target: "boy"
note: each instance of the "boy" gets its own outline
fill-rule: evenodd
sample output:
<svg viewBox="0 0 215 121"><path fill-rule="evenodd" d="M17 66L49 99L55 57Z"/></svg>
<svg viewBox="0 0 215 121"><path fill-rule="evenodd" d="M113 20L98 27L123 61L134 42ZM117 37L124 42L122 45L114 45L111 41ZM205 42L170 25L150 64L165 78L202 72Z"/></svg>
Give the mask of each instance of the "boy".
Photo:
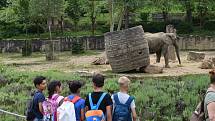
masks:
<svg viewBox="0 0 215 121"><path fill-rule="evenodd" d="M136 111L135 109L135 105L134 98L130 96L127 94L128 92L130 80L126 77L120 77L118 81L119 86L120 88L120 92L116 93L117 94L112 95L113 105L114 109L113 114L113 121L116 121L121 118L122 120L123 118L129 121L136 121L137 117ZM122 116L123 115L119 115L117 114L122 114L123 113L126 115ZM121 110L124 108L129 112L124 111L126 110ZM122 105L123 103L124 107ZM131 115L132 113L132 117Z"/></svg>
<svg viewBox="0 0 215 121"><path fill-rule="evenodd" d="M43 92L46 88L46 78L42 76L37 76L34 80L34 85L36 88L37 89L34 95L33 100L33 107L32 109L35 116L35 117L34 121L43 121L43 111L42 104L44 100L45 102L45 97L43 93Z"/></svg>
<svg viewBox="0 0 215 121"><path fill-rule="evenodd" d="M80 97L80 90L83 85L80 81L71 81L69 84L69 88L71 93L72 94L67 97L71 100L72 100L72 101L74 104L76 117L76 121L84 121L84 116L85 100L81 98Z"/></svg>
<svg viewBox="0 0 215 121"><path fill-rule="evenodd" d="M94 74L92 78L93 86L93 93L92 91L91 96L93 104L97 104L100 98L104 93L103 91L104 81L105 80L103 75L99 74ZM112 97L108 94L106 94L101 102L101 103L98 108L100 111L101 109L104 114L106 118L106 121L112 121L112 111L111 113L112 107L112 103L113 105L111 98ZM91 110L90 101L89 103L90 99L89 101L89 94L86 98L85 104L86 108L85 107L86 111Z"/></svg>

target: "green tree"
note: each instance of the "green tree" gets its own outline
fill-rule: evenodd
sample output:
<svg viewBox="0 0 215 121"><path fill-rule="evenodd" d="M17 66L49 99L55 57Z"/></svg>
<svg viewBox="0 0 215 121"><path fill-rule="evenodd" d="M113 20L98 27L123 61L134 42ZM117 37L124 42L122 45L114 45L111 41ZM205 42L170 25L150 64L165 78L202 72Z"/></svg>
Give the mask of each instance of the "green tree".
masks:
<svg viewBox="0 0 215 121"><path fill-rule="evenodd" d="M8 6L3 8L4 9L0 9L0 36L3 38L11 37L16 35L20 33L20 32L19 28L20 30L19 18L17 14L16 13L14 8L18 5L18 0L7 0Z"/></svg>
<svg viewBox="0 0 215 121"><path fill-rule="evenodd" d="M67 15L73 20L75 26L75 30L77 30L78 23L80 20L83 10L82 5L83 7L81 0L69 0L67 1L68 3L66 10Z"/></svg>
<svg viewBox="0 0 215 121"><path fill-rule="evenodd" d="M47 43L46 59L49 60L53 60L55 59L54 50L54 41L52 39L52 27L55 20L61 19L61 18L64 14L64 0L31 0L30 3L30 10L32 15L30 15L37 18L35 19L41 19L41 18L46 20L47 21L47 25L49 33L50 40L48 44Z"/></svg>
<svg viewBox="0 0 215 121"><path fill-rule="evenodd" d="M27 27L30 21L29 17L30 19L29 10L29 0L18 0L18 4L16 8L15 7L15 11L19 18L20 23L23 24L24 24L24 28L26 35L28 34L27 29Z"/></svg>
<svg viewBox="0 0 215 121"><path fill-rule="evenodd" d="M177 0L151 0L151 5L156 7L158 10L162 12L164 20L164 22L167 22L168 20L168 16L169 10L170 12L173 7L174 9L175 4L176 6L179 1Z"/></svg>
<svg viewBox="0 0 215 121"><path fill-rule="evenodd" d="M186 21L191 24L192 24L192 20L193 16L192 18L192 13L194 9L194 1L192 0L180 0L186 11Z"/></svg>
<svg viewBox="0 0 215 121"><path fill-rule="evenodd" d="M0 0L0 9L7 6L7 0Z"/></svg>
<svg viewBox="0 0 215 121"><path fill-rule="evenodd" d="M123 28L127 29L129 26L130 16L130 12L133 11L139 7L143 6L147 1L148 0L143 1L141 0L118 0L116 1L114 6L118 8L118 9L115 10L118 11L118 14L115 15L119 17L113 17L114 19L118 18L118 25L117 30L120 30L122 25L122 23L123 17L125 21L124 22L125 27ZM115 26L114 25L114 21L113 24L112 26ZM113 28L115 27L113 27L111 27Z"/></svg>

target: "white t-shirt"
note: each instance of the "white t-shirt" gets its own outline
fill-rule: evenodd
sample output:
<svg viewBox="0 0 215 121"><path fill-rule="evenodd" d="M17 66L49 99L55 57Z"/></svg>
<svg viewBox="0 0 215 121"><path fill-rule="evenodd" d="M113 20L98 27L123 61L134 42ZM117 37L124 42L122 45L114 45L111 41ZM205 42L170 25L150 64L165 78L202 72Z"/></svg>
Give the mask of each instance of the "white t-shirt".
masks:
<svg viewBox="0 0 215 121"><path fill-rule="evenodd" d="M116 93L118 94L118 96L120 103L125 104L129 98L130 96L126 93L120 92ZM132 110L133 109L137 106L135 106L135 101L133 100L130 106ZM111 96L113 103L113 107L115 107L114 95L113 97L113 95Z"/></svg>

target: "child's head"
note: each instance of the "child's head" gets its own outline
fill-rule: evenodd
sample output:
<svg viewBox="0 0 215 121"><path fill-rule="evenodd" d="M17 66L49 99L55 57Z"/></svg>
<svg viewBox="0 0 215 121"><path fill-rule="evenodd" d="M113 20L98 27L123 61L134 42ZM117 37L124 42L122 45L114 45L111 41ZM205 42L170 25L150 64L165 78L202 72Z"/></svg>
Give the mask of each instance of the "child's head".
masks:
<svg viewBox="0 0 215 121"><path fill-rule="evenodd" d="M84 85L79 81L75 80L70 82L69 83L69 88L71 93L75 94L80 93L80 88Z"/></svg>
<svg viewBox="0 0 215 121"><path fill-rule="evenodd" d="M101 74L94 74L92 78L92 81L95 87L102 88L104 85L104 81L105 79L103 75Z"/></svg>
<svg viewBox="0 0 215 121"><path fill-rule="evenodd" d="M124 91L128 91L128 86L129 88L130 81L127 77L123 76L124 77L120 77L118 81L119 87L120 85L120 90Z"/></svg>
<svg viewBox="0 0 215 121"><path fill-rule="evenodd" d="M59 81L51 81L48 85L48 90L49 98L51 98L53 94L58 93L60 93L62 89L61 88L61 82Z"/></svg>
<svg viewBox="0 0 215 121"><path fill-rule="evenodd" d="M33 80L35 81L33 81L36 88L41 91L45 90L47 85L46 84L46 78L42 76L38 76Z"/></svg>
<svg viewBox="0 0 215 121"><path fill-rule="evenodd" d="M214 84L215 82L215 69L213 70L212 70L209 72L210 76L210 80L211 84Z"/></svg>

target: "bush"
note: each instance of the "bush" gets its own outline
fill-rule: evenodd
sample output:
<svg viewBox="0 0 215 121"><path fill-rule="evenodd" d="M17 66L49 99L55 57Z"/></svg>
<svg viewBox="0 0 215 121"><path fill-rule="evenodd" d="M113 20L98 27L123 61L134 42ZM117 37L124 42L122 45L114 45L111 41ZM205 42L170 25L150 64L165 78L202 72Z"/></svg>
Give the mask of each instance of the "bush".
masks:
<svg viewBox="0 0 215 121"><path fill-rule="evenodd" d="M26 27L28 28L27 29L28 33L35 34L37 34L39 32L40 33L44 33L45 31L40 25L36 26L38 25L30 25Z"/></svg>
<svg viewBox="0 0 215 121"><path fill-rule="evenodd" d="M1 38L9 38L17 35L21 33L22 31L23 26L19 24L15 23L6 23L2 22L0 25L0 34Z"/></svg>
<svg viewBox="0 0 215 121"><path fill-rule="evenodd" d="M145 32L149 32L153 33L160 32L165 32L166 25L165 22L152 22L148 23L143 23L142 25Z"/></svg>
<svg viewBox="0 0 215 121"><path fill-rule="evenodd" d="M31 56L32 52L32 44L31 40L25 40L25 44L23 48L22 49L22 56Z"/></svg>
<svg viewBox="0 0 215 121"><path fill-rule="evenodd" d="M106 21L97 21L97 30L102 31L100 32L105 33L109 31L109 26Z"/></svg>
<svg viewBox="0 0 215 121"><path fill-rule="evenodd" d="M175 26L174 27L176 28L178 34L185 34L193 32L193 27L190 23L179 20L174 20L170 22L167 24L171 24Z"/></svg>
<svg viewBox="0 0 215 121"><path fill-rule="evenodd" d="M178 35L179 34L183 34L192 33L193 31L193 26L187 22L182 22L180 23L176 26L175 27L177 30Z"/></svg>
<svg viewBox="0 0 215 121"><path fill-rule="evenodd" d="M204 29L207 30L211 30L211 31L215 30L215 20L211 21L206 21L204 25Z"/></svg>
<svg viewBox="0 0 215 121"><path fill-rule="evenodd" d="M140 18L142 22L147 22L148 21L149 13L143 13L143 11L140 15Z"/></svg>
<svg viewBox="0 0 215 121"><path fill-rule="evenodd" d="M81 54L85 52L83 45L83 43L77 40L76 40L72 42L72 54Z"/></svg>

